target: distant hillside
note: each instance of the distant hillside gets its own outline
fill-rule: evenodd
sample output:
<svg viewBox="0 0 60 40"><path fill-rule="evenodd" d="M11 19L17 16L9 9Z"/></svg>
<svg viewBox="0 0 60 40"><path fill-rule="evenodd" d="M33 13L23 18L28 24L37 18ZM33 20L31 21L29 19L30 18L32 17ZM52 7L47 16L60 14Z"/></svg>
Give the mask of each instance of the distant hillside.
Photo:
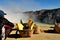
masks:
<svg viewBox="0 0 60 40"><path fill-rule="evenodd" d="M44 9L36 11L28 11L24 12L27 16L35 20L35 21L39 20L37 21L45 23L54 24L55 23L56 15L58 16L59 15L60 17L60 8L56 8L58 9Z"/></svg>

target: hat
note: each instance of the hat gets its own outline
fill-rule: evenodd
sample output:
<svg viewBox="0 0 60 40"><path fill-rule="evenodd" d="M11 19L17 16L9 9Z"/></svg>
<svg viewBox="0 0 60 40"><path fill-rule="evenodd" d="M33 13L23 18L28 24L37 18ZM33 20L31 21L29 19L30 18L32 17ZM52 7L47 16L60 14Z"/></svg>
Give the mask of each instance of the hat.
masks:
<svg viewBox="0 0 60 40"><path fill-rule="evenodd" d="M6 15L6 13L4 13L1 9L0 11L0 17Z"/></svg>

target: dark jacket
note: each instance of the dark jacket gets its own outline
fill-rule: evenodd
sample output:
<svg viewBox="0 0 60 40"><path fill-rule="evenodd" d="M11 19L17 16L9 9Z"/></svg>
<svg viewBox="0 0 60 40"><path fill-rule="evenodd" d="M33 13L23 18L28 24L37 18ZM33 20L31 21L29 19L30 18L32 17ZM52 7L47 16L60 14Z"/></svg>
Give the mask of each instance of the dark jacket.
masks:
<svg viewBox="0 0 60 40"><path fill-rule="evenodd" d="M12 27L14 27L14 24L6 19L5 17L3 20L3 25L8 25Z"/></svg>
<svg viewBox="0 0 60 40"><path fill-rule="evenodd" d="M2 28L4 25L8 25L12 27L14 27L14 24L9 21L5 18L1 18L0 21L0 33L1 35Z"/></svg>

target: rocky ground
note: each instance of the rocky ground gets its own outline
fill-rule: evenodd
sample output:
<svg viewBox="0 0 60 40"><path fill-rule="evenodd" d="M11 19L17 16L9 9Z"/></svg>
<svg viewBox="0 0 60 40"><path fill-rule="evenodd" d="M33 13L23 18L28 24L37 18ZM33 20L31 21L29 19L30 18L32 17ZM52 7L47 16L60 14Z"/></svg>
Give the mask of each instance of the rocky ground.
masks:
<svg viewBox="0 0 60 40"><path fill-rule="evenodd" d="M39 34L33 34L33 36L31 37L25 37L27 38L23 37L21 39L21 36L20 38L18 34L16 37L15 32L17 31L12 31L10 37L6 37L8 38L5 40L60 40L60 34L54 32L53 29L54 25L41 24L39 24L41 29L41 33Z"/></svg>

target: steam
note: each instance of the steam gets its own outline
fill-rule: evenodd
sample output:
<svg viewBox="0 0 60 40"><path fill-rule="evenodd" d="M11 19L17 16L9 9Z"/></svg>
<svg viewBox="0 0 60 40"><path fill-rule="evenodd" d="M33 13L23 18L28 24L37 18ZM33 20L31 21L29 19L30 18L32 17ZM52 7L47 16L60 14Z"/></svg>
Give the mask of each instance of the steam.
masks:
<svg viewBox="0 0 60 40"><path fill-rule="evenodd" d="M11 8L5 7L0 7L0 9L4 11L7 15L5 16L9 21L14 22L19 22L21 19L26 20L28 19L28 16L25 15L22 10L18 7Z"/></svg>
<svg viewBox="0 0 60 40"><path fill-rule="evenodd" d="M12 1L7 0L7 4L5 6L0 6L0 10L3 10L7 15L5 16L8 20L12 22L19 22L20 21L20 19L26 20L27 21L28 20L29 16L23 13L23 11L25 9L25 10L32 10L33 8L30 8L30 6L32 7L33 5L34 7L37 6L38 4L35 3L34 1L31 0L31 1L28 1L28 0L22 0L22 2L21 3L17 3ZM35 20L35 17L32 15L34 17ZM26 7L27 7L27 8ZM26 8L26 9L25 8Z"/></svg>

